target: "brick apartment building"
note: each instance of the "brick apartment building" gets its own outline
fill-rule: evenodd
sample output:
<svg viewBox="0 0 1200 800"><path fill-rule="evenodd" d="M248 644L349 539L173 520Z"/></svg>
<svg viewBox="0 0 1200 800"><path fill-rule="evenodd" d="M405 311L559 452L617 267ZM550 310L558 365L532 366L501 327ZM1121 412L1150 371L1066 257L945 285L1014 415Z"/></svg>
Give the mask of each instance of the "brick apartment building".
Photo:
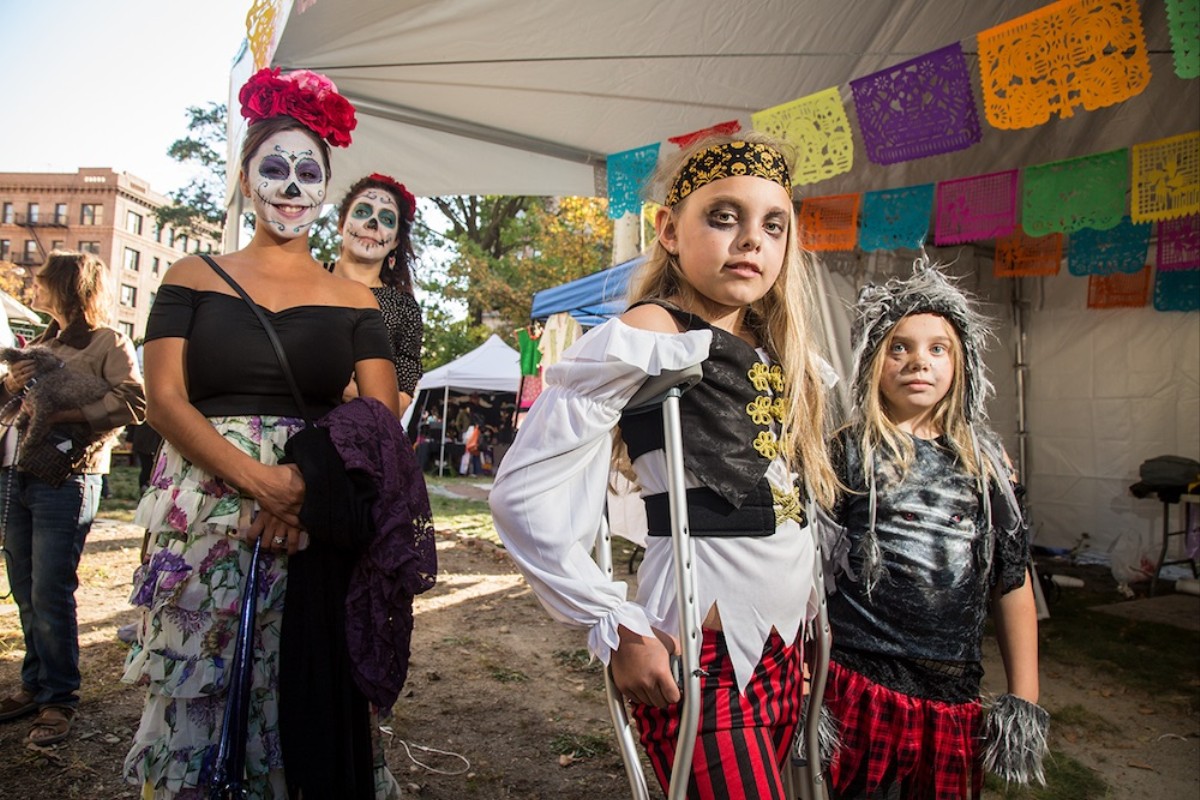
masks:
<svg viewBox="0 0 1200 800"><path fill-rule="evenodd" d="M167 267L186 253L219 251L220 231L199 239L167 228L159 230L154 211L172 201L152 191L145 180L107 168L81 168L77 173L0 173L0 269L13 271L27 282L31 280L30 268L43 264L48 253L55 249L85 250L99 255L109 267L114 300L113 325L134 340L142 338L149 310Z"/></svg>

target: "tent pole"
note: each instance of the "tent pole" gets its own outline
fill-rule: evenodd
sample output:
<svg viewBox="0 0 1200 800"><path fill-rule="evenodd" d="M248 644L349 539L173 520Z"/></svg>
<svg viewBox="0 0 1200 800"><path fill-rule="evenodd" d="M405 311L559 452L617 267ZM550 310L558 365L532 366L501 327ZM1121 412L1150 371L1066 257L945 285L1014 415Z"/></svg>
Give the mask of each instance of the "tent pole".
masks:
<svg viewBox="0 0 1200 800"><path fill-rule="evenodd" d="M523 390L527 375L522 374L518 385L518 389L514 406L514 410L511 421L513 429L516 429L520 414L521 409L520 405L523 394Z"/></svg>
<svg viewBox="0 0 1200 800"><path fill-rule="evenodd" d="M1026 337L1023 290L1023 279L1018 277L1013 280L1013 294L1012 298L1015 334L1015 378L1017 401L1018 473L1021 481L1027 485L1029 480L1027 460L1027 428L1026 409L1028 364L1026 362L1025 341Z"/></svg>
<svg viewBox="0 0 1200 800"><path fill-rule="evenodd" d="M448 392L449 390L448 385L444 387L444 393L442 423L442 434L440 438L439 473L439 478L443 476L443 471L445 467L445 443L448 430Z"/></svg>

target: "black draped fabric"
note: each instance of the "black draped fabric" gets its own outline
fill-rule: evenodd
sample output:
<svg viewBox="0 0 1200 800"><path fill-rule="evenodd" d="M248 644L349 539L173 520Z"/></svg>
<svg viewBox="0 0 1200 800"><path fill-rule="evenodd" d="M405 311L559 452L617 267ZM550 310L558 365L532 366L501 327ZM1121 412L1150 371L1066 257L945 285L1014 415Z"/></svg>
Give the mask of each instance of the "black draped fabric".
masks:
<svg viewBox="0 0 1200 800"><path fill-rule="evenodd" d="M279 684L279 715L281 744L289 793L303 792L304 798L337 798L370 800L375 796L368 701L354 682L345 631L345 599L352 574L361 551L313 540L307 549L289 557L287 597L281 630Z"/></svg>
<svg viewBox="0 0 1200 800"><path fill-rule="evenodd" d="M756 424L745 410L760 394L749 379L750 368L762 362L754 348L741 339L722 329L711 326L700 318L661 301L649 301L666 309L688 330L711 330L713 335L708 358L702 363L703 375L701 382L683 394L680 403L684 457L690 471L706 486L736 509L741 505L765 476L771 460L750 446L761 432L770 431L769 423ZM623 415L619 425L632 461L648 452L664 447L661 409L633 415Z"/></svg>

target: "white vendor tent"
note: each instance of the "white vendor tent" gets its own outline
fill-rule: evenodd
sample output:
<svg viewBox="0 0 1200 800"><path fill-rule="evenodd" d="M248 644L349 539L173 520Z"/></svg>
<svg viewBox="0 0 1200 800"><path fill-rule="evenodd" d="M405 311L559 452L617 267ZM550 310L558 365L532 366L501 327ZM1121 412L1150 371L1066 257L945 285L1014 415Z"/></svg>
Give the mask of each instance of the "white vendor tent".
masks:
<svg viewBox="0 0 1200 800"><path fill-rule="evenodd" d="M417 385L418 391L441 389L459 392L501 392L514 393L519 389L520 377L519 353L494 333L480 346L452 361L425 374Z"/></svg>
<svg viewBox="0 0 1200 800"><path fill-rule="evenodd" d="M751 113L837 86L855 125L848 82L958 41L976 69L976 34L1047 5L1046 0L813 0L750 0L740 3L688 0L579 2L575 0L281 0L275 20L271 65L324 71L359 108L353 147L334 153L332 198L362 173L392 172L419 195L464 194L592 195L604 192L606 156L733 119L748 127ZM992 362L999 392L992 419L1012 450L1026 449L1026 474L1039 544L1069 548L1084 532L1102 550L1124 533L1146 538L1160 531L1163 506L1130 496L1140 462L1161 454L1200 455L1200 323L1196 313L1162 313L1148 307L1099 311L1086 308L1087 280L1066 274L1015 281L992 279L990 246L983 245L939 252L987 299L1000 323ZM1075 112L1020 131L986 127L983 141L963 151L885 166L869 164L859 145L851 172L797 189L800 197L893 188L1013 169L1112 150L1196 130L1200 82L1175 76L1164 1L1139 2L1153 78L1140 94L1110 107ZM861 283L906 270L912 254L878 253L826 258L825 296L850 300ZM233 93L252 69L244 58L230 75ZM236 99L230 103L232 148L241 135ZM836 329L843 324L834 313L824 323ZM1016 374L1025 386L1019 404Z"/></svg>
<svg viewBox="0 0 1200 800"><path fill-rule="evenodd" d="M420 400L422 394L427 392L434 393L441 389L442 399L442 420L445 425L448 412L450 393L517 393L520 385L520 354L493 333L481 346L452 361L425 374L417 385L417 394L403 422L408 428L409 416L415 409L424 405ZM445 460L445 441L443 437L440 447L439 464Z"/></svg>

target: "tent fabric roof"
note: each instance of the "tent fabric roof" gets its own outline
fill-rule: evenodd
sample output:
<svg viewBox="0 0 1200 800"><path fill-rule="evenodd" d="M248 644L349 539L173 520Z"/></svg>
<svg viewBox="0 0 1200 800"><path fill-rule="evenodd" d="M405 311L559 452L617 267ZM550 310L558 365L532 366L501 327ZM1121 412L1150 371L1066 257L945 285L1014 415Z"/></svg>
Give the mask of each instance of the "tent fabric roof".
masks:
<svg viewBox="0 0 1200 800"><path fill-rule="evenodd" d="M518 352L493 333L482 345L462 356L425 374L418 384L417 390L446 389L462 392L518 392L520 382L520 357Z"/></svg>
<svg viewBox="0 0 1200 800"><path fill-rule="evenodd" d="M568 312L585 327L598 325L608 318L619 314L625 310L625 295L632 272L644 262L642 256L593 274L535 293L532 300L531 317L535 319L544 319L559 312Z"/></svg>
<svg viewBox="0 0 1200 800"><path fill-rule="evenodd" d="M574 0L340 0L336 2L294 3L282 14L273 64L288 69L307 68L325 72L360 110L352 147L335 149L331 198L358 176L375 171L393 172L418 195L479 194L591 195L603 192L605 156L737 118L748 128L751 113L838 86L854 123L849 82L960 40L974 69L976 34L1045 6L1047 0L846 0L822 3L758 0L735 3L689 0L578 2ZM984 141L966 151L884 167L870 165L860 147L852 172L799 190L814 195L895 187L967 176L1094 153L1195 130L1195 106L1179 99L1195 94L1195 83L1175 77L1163 2L1141 4L1152 71L1150 86L1140 95L1110 108L1075 113L1029 130L1005 131L985 126Z"/></svg>
<svg viewBox="0 0 1200 800"><path fill-rule="evenodd" d="M42 321L38 314L20 302L15 298L6 292L0 291L0 303L7 319L26 322L37 325L41 325Z"/></svg>

